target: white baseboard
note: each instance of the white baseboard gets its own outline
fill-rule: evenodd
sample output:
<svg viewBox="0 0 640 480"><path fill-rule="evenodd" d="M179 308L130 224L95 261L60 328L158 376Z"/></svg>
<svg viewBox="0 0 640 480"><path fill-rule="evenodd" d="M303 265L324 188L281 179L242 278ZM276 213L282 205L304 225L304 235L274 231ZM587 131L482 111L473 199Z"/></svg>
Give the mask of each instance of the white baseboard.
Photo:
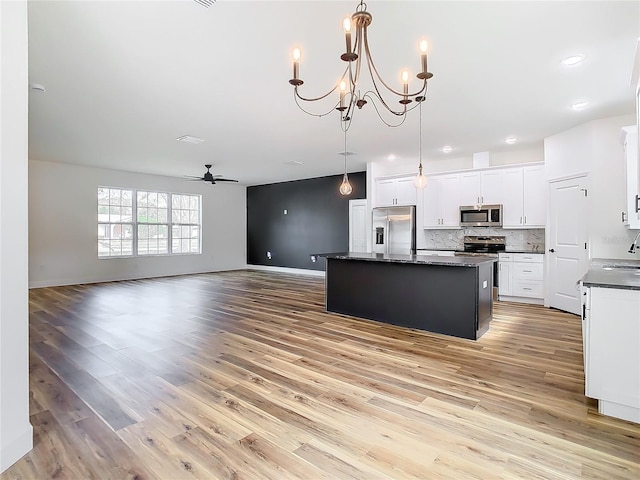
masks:
<svg viewBox="0 0 640 480"><path fill-rule="evenodd" d="M105 276L89 278L75 278L71 279L67 278L38 281L33 281L29 282L29 289L59 286L76 285L115 282L120 281L139 280L151 278L159 278L175 276L204 274L238 270L244 269L241 266L225 269L198 271L174 273L166 273L151 275L133 276L129 274L125 275Z"/></svg>
<svg viewBox="0 0 640 480"><path fill-rule="evenodd" d="M2 437L0 447L0 473L2 473L27 453L33 448L33 427L28 423L24 431L9 441L4 434Z"/></svg>
<svg viewBox="0 0 640 480"><path fill-rule="evenodd" d="M325 277L325 272L321 271L305 269L292 268L286 267L267 266L261 265L252 265L248 264L246 269L253 270L268 271L275 272L284 273L305 275L321 277Z"/></svg>

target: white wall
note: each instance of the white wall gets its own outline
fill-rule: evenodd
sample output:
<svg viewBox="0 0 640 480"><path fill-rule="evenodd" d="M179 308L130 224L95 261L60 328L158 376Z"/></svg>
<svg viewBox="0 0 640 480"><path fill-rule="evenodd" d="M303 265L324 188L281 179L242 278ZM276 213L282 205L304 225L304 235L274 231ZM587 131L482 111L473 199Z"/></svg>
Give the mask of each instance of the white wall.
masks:
<svg viewBox="0 0 640 480"><path fill-rule="evenodd" d="M629 254L628 250L637 231L630 231L624 227L621 217L622 211L626 211L626 186L624 149L621 143L621 127L635 124L635 115L629 115L604 119L593 122L593 140L592 144L593 152L593 162L591 167L590 210L591 225L590 230L591 254L592 258L614 258L637 259L637 255Z"/></svg>
<svg viewBox="0 0 640 480"><path fill-rule="evenodd" d="M622 127L634 124L635 120L634 115L623 115L590 122L552 136L544 141L546 173L548 181L582 173L588 173L589 183L589 250L591 258L616 258L625 259L638 258L627 252L636 232L627 230L621 220L621 212L625 210L625 171L623 147L620 141Z"/></svg>
<svg viewBox="0 0 640 480"><path fill-rule="evenodd" d="M489 152L489 166L498 166L529 163L544 162L544 146L541 141L540 143L532 146L507 148L503 150ZM423 171L426 175L430 174L471 169L473 168L473 155L463 156L458 156L453 153L448 155L444 155L436 158L423 159ZM380 176L410 174L417 174L418 166L414 159L410 162L396 160L392 161L384 161L372 162L374 176Z"/></svg>
<svg viewBox="0 0 640 480"><path fill-rule="evenodd" d="M32 430L29 420L28 335L28 284L27 267L28 263L27 180L28 116L27 5L25 1L0 2L0 472L5 470L32 448Z"/></svg>
<svg viewBox="0 0 640 480"><path fill-rule="evenodd" d="M233 184L211 184L170 177L150 175L52 162L29 161L29 283L31 287L109 281L246 268L246 187ZM189 255L97 259L97 186L124 187L181 193L200 193L203 201L202 255Z"/></svg>

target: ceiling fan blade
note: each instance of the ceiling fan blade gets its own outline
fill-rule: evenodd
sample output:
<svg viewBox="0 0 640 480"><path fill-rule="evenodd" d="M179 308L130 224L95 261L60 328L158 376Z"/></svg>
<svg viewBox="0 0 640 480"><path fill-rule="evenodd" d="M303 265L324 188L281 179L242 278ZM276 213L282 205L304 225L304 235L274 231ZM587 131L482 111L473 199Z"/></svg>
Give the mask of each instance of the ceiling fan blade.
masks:
<svg viewBox="0 0 640 480"><path fill-rule="evenodd" d="M214 182L238 182L238 180L222 178L215 178Z"/></svg>

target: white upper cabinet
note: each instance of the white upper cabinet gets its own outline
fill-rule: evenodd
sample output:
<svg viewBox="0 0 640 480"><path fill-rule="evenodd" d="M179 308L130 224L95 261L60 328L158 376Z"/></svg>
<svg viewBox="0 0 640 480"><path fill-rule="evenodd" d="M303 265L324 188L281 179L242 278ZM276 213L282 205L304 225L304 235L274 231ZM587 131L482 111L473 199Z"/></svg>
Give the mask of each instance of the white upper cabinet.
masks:
<svg viewBox="0 0 640 480"><path fill-rule="evenodd" d="M540 165L537 166L523 167L524 199L523 219L525 228L544 228L546 224L547 188L544 166Z"/></svg>
<svg viewBox="0 0 640 480"><path fill-rule="evenodd" d="M621 219L627 228L632 229L640 229L640 218L639 205L640 201L638 197L640 193L639 171L638 144L638 133L636 125L622 128L622 136L621 140L624 148L625 161L626 167L626 203L622 212Z"/></svg>
<svg viewBox="0 0 640 480"><path fill-rule="evenodd" d="M546 182L543 164L523 167L504 169L503 204L503 228L544 228L546 221Z"/></svg>
<svg viewBox="0 0 640 480"><path fill-rule="evenodd" d="M465 172L460 174L460 205L463 206L476 205L480 203L481 191L481 186L480 171L472 171L470 172Z"/></svg>
<svg viewBox="0 0 640 480"><path fill-rule="evenodd" d="M416 205L416 189L413 183L414 176L390 178L381 178L376 180L376 207L408 205Z"/></svg>
<svg viewBox="0 0 640 480"><path fill-rule="evenodd" d="M448 175L437 175L428 177L428 184L422 192L423 196L423 228L433 229L444 228L459 228L460 182L460 174L452 174Z"/></svg>
<svg viewBox="0 0 640 480"><path fill-rule="evenodd" d="M481 204L499 204L503 203L503 190L504 186L503 173L503 169L466 172L460 174L460 187L461 193L460 197L461 205L465 206Z"/></svg>

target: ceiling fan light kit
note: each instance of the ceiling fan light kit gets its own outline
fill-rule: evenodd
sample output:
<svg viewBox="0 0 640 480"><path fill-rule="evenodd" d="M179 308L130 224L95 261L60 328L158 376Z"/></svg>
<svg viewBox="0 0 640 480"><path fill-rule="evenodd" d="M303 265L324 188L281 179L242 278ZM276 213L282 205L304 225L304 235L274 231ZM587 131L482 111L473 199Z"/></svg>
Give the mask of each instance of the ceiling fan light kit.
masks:
<svg viewBox="0 0 640 480"><path fill-rule="evenodd" d="M389 127L398 127L404 123L407 113L425 100L427 91L427 81L434 76L427 69L427 60L428 42L424 39L419 42L420 60L420 71L416 76L421 82L418 90L410 93L409 86L410 73L406 68L401 71L402 91L393 88L381 77L374 63L368 41L367 30L372 21L372 15L368 12L366 3L360 1L352 15L343 20L346 51L339 57L348 64L336 85L326 93L318 97L308 98L301 95L299 89L304 83L300 75L301 48L297 47L293 49L293 77L288 81L294 88L294 99L298 107L307 114L320 117L327 115L335 110L339 111L345 132L349 129L356 108L360 111L370 100L374 105L374 110L382 122ZM302 107L301 102L311 103L321 101L331 96L337 89L339 94L337 102L330 102L330 109L320 113L313 113ZM363 63L367 66L372 85L372 89L361 91L361 73ZM419 174L414 184L426 185L426 178L422 173L422 161L420 152ZM387 96L395 97L401 106L395 107L381 95L383 90ZM396 122L388 121L380 114L381 110L385 110L393 118L399 118ZM345 180L346 178L346 155L345 157ZM351 38L355 30L355 40Z"/></svg>

